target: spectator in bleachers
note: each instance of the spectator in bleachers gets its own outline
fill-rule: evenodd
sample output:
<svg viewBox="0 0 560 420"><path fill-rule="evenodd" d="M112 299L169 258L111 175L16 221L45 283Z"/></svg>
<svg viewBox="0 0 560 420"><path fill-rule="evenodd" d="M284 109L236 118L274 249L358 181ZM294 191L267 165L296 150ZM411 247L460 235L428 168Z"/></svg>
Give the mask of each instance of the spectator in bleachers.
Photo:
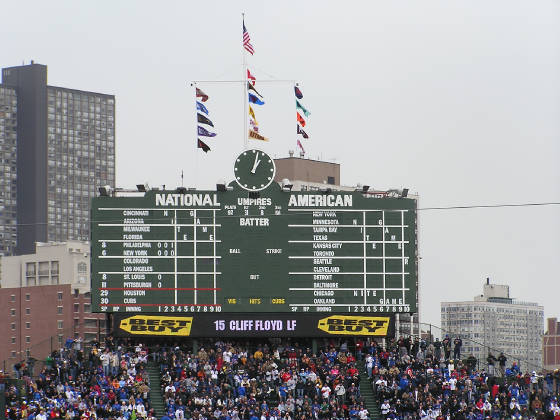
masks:
<svg viewBox="0 0 560 420"><path fill-rule="evenodd" d="M124 362L115 374L105 368L106 364L102 364L106 357L111 358L117 354L108 343L102 348L95 347L85 356L80 341L67 340L63 348L54 352L46 358L44 366L34 379L27 375L23 376L27 390L28 402L18 403L16 387L7 391L7 410L9 419L49 419L62 418L69 419L122 418L126 420L153 419L148 410L150 405L148 396L149 392L148 379L144 372L144 363L140 361L135 352L121 352Z"/></svg>

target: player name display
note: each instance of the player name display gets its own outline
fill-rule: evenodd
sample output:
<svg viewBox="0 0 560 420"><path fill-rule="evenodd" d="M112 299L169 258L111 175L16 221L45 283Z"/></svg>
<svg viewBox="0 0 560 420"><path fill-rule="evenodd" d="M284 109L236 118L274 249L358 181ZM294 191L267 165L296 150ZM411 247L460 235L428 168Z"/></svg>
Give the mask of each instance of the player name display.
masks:
<svg viewBox="0 0 560 420"><path fill-rule="evenodd" d="M225 191L149 191L138 197L96 197L92 203L91 249L92 305L95 312L175 313L264 312L329 313L415 313L417 294L416 235L416 201L406 198L374 198L359 192L306 192L284 191L274 181L257 193L249 191L236 181Z"/></svg>

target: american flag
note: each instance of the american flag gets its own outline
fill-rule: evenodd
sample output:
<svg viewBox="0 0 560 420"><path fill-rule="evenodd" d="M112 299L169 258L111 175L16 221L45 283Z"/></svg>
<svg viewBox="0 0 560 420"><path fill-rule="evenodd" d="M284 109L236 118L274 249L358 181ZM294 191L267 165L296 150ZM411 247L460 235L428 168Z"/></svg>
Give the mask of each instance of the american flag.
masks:
<svg viewBox="0 0 560 420"><path fill-rule="evenodd" d="M243 45L246 50L252 55L254 54L254 49L250 42L250 37L248 32L243 22Z"/></svg>

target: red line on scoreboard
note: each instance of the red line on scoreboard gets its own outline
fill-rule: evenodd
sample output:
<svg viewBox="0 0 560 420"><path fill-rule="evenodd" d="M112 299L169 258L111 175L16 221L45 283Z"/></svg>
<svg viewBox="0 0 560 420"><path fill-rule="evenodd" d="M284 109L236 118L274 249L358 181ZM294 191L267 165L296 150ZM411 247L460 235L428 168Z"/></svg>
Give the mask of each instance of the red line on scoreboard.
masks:
<svg viewBox="0 0 560 420"><path fill-rule="evenodd" d="M147 303L138 303L124 304L126 303L118 304L120 303L113 304L109 303L107 304L103 304L103 306L223 306L220 304L190 304L186 303L182 304L160 303L155 303L151 304Z"/></svg>
<svg viewBox="0 0 560 420"><path fill-rule="evenodd" d="M135 287L133 288L100 288L97 290L165 290L185 290L190 291L197 290L208 291L212 291L221 290L221 288L164 288L144 287L146 288L140 287Z"/></svg>

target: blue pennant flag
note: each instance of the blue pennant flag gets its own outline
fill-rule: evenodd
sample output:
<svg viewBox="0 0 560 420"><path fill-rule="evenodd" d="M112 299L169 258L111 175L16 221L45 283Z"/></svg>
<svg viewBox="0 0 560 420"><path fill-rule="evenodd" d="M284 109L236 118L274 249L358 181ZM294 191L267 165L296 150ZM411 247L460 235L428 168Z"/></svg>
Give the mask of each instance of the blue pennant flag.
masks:
<svg viewBox="0 0 560 420"><path fill-rule="evenodd" d="M209 111L207 109L201 102L197 101L196 102L197 106L197 110L198 110L206 114L207 116L209 113Z"/></svg>
<svg viewBox="0 0 560 420"><path fill-rule="evenodd" d="M265 103L266 102L262 101L255 95L250 92L248 94L249 98L249 102L252 103L259 105L264 105Z"/></svg>
<svg viewBox="0 0 560 420"><path fill-rule="evenodd" d="M214 133L207 131L204 127L198 126L198 135L203 136L212 137L216 136L216 133Z"/></svg>

